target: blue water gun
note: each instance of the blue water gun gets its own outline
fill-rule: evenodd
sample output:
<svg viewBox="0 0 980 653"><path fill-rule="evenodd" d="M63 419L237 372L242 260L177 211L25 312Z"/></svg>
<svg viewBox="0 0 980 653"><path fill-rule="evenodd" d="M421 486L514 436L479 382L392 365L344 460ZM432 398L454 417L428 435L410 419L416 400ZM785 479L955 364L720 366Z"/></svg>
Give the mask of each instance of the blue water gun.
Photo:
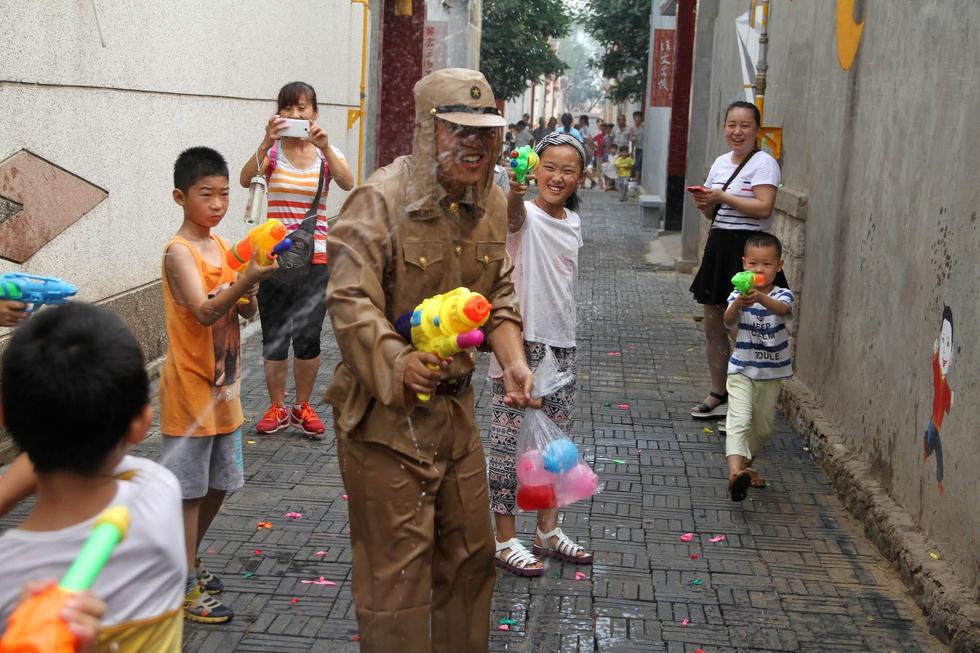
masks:
<svg viewBox="0 0 980 653"><path fill-rule="evenodd" d="M31 313L41 306L47 304L61 304L66 302L68 298L77 294L77 288L73 285L54 277L46 277L14 272L0 275L0 300L16 301L25 303L29 305L26 312Z"/></svg>

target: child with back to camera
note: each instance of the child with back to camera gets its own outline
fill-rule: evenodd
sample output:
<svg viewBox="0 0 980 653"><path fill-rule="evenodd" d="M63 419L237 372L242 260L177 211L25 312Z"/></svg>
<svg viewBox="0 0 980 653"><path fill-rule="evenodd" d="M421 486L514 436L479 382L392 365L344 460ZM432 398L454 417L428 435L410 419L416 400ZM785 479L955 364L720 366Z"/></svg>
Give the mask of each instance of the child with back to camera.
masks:
<svg viewBox="0 0 980 653"><path fill-rule="evenodd" d="M536 368L550 348L561 372L570 371L574 374L576 366L576 288L579 248L583 245L576 190L584 178L587 154L580 140L569 134L554 131L534 147L541 160L533 175L537 181L538 195L531 202L523 199L528 187L511 180L508 198L508 225L507 250L514 262L512 277L521 307L525 354L530 368ZM590 564L593 556L561 531L557 509L539 511L533 552L528 550L516 535L516 447L524 410L506 404L501 368L493 358L489 374L493 382L489 469L491 506L496 522L496 565L512 573L523 576L539 576L545 572L540 557L551 557L576 564ZM544 399L542 409L566 434L570 433L575 395L575 380Z"/></svg>
<svg viewBox="0 0 980 653"><path fill-rule="evenodd" d="M158 463L126 454L130 447L144 440L153 418L143 354L135 338L120 318L106 309L83 303L72 303L43 310L17 329L4 353L0 384L3 424L23 452L0 479L0 515L31 493L37 497L28 517L0 537L0 631L18 603L21 585L30 579L61 578L90 535L97 516L108 506L123 505L129 510L127 535L114 551L89 592L106 603L97 650L180 653L182 640L181 604L186 572L179 485L174 475ZM38 405L45 406L44 419L38 420Z"/></svg>
<svg viewBox="0 0 980 653"><path fill-rule="evenodd" d="M243 419L240 395L240 344L239 317L251 318L256 311L256 285L275 271L277 264L259 265L257 249L249 265L237 274L227 262L228 243L210 231L220 223L228 208L228 167L223 157L211 148L197 147L184 151L175 162L173 200L184 209L182 226L164 247L162 283L165 317L169 344L159 383L162 463L178 477L182 491L186 553L189 571L186 579L184 609L186 619L204 623L223 623L233 618L232 610L210 595L223 592L223 585L195 556L204 536L228 493L245 485L241 435Z"/></svg>
<svg viewBox="0 0 980 653"><path fill-rule="evenodd" d="M729 360L727 382L728 401L726 451L729 474L728 491L732 501L744 501L749 487L765 487L765 482L752 466L771 435L775 410L782 379L792 376L792 364L785 321L792 311L793 294L789 289L776 286L774 280L783 267L782 246L777 237L760 231L746 240L743 261L743 269L763 276L764 282L751 288L745 296L734 290L728 297L728 307L724 314L724 326L737 334L732 354Z"/></svg>
<svg viewBox="0 0 980 653"><path fill-rule="evenodd" d="M257 433L270 434L294 425L310 438L321 439L325 430L324 424L309 402L320 364L320 336L326 312L325 294L328 278L326 243L328 231L327 198L331 179L344 191L353 188L353 177L342 151L330 144L327 131L315 121L319 117L316 93L312 86L303 82L291 82L280 89L277 100L277 113L268 120L262 142L256 153L246 161L241 171L240 184L247 188L253 175L265 174L268 184L268 218L280 220L290 231L298 229L316 197L317 186L322 182L322 190L316 209L317 217L313 236L314 252L308 276L290 288L276 283L274 279L261 283L258 294L262 332L264 371L271 405L256 425ZM287 410L285 399L290 343L294 349L293 371L297 401ZM287 126L286 119L310 121L308 138L282 137Z"/></svg>

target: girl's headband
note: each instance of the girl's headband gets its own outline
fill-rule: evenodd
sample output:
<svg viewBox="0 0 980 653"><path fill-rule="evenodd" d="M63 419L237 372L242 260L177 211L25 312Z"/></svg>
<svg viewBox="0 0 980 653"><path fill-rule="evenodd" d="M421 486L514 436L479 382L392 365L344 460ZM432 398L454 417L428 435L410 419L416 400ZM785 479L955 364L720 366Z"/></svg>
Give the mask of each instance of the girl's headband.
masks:
<svg viewBox="0 0 980 653"><path fill-rule="evenodd" d="M587 167L586 160L586 153L583 144L576 138L570 134L555 131L543 137L534 147L535 152L540 155L544 149L550 146L561 145L568 145L573 147L577 152L581 159L583 171Z"/></svg>

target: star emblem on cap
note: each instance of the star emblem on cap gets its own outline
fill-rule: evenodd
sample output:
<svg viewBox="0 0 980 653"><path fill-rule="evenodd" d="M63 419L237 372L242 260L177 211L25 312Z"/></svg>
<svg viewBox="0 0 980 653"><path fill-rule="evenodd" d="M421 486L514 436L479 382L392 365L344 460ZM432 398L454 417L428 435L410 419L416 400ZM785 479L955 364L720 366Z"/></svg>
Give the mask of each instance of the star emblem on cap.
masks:
<svg viewBox="0 0 980 653"><path fill-rule="evenodd" d="M470 92L471 98L476 99L480 99L482 95L481 89L477 86L471 86Z"/></svg>

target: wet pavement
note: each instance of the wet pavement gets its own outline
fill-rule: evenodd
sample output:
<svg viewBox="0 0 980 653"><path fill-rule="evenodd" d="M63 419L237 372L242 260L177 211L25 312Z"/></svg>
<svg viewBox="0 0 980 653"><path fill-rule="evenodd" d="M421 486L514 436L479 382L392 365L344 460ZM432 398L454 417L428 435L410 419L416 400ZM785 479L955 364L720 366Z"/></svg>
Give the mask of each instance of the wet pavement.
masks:
<svg viewBox="0 0 980 653"><path fill-rule="evenodd" d="M688 410L707 393L707 372L699 326L691 317L698 310L686 290L691 278L650 268L644 259L652 232L641 229L638 203L620 204L613 193L586 192L582 209L585 243L580 255L578 393L573 437L606 486L601 494L563 510L563 530L596 553L592 568L553 563L544 577L527 580L499 572L492 613L490 651L555 652L684 651L937 651L946 649L927 633L925 621L890 567L862 534L862 526L844 511L825 478L782 418L758 468L771 484L737 505L727 498L723 446L714 424L691 420ZM357 627L350 589L351 556L346 505L332 434L318 444L291 430L260 437L251 430L267 405L258 337L251 337L244 346L244 383L246 486L227 501L203 543L205 561L227 586L223 599L237 611L233 623L218 626L186 625L185 651L357 651ZM339 356L328 327L317 394L321 396ZM476 385L479 422L489 425L489 383ZM517 526L528 544L533 535L532 517L521 515ZM159 439L153 436L139 450L156 458ZM271 522L272 528L256 529L257 522ZM334 584L303 583L321 578Z"/></svg>

